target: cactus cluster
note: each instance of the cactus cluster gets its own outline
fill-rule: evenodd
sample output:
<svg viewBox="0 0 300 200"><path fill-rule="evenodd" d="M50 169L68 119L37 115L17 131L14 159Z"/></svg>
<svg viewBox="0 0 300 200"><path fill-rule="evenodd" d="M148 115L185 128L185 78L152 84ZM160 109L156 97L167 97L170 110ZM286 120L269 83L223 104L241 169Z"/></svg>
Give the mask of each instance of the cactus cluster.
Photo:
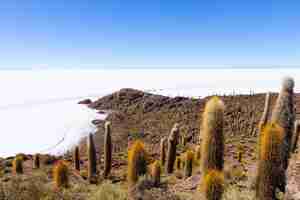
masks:
<svg viewBox="0 0 300 200"><path fill-rule="evenodd" d="M147 156L145 148L143 143L139 140L137 140L128 152L128 171L127 178L130 185L133 185L138 181L139 177L140 176L145 175L147 171Z"/></svg>

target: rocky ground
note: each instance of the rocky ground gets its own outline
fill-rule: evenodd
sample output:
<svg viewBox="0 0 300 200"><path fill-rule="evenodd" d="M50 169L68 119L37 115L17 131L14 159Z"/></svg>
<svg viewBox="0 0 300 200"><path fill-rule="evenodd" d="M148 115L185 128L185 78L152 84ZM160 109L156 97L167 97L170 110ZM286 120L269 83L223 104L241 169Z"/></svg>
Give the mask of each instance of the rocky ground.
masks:
<svg viewBox="0 0 300 200"><path fill-rule="evenodd" d="M205 103L209 97L205 98L169 97L147 93L132 89L123 89L110 95L101 98L93 102L87 102L90 108L110 113L107 119L112 122L113 158L113 167L112 174L107 182L99 177L99 185L108 182L119 187L124 191L127 189L126 177L127 159L127 151L133 141L140 138L145 144L148 152L152 159L159 159L159 143L161 138L168 136L174 123L180 123L180 134L187 143L178 146L178 156L188 149L194 149L201 139L201 119ZM225 116L225 174L227 179L224 199L254 199L252 184L256 170L257 126L264 107L265 94L220 96L226 105ZM143 199L181 199L187 200L195 198L200 180L199 166L195 165L193 176L189 178L184 178L182 172L178 171L169 177L163 174L161 187L156 188L150 187L145 179L139 187L143 188L142 193L139 188L135 188L135 194ZM78 184L89 191L72 187L79 199L88 199L85 194L92 194L96 189L85 181L86 171L86 142L82 141L80 146L82 171L80 173L72 171L72 185ZM288 174L288 191L290 199L297 199L300 193L300 152L292 156ZM98 156L98 168L100 175L103 168L103 148L104 122L97 121L98 130L94 135ZM49 162L43 162L44 183L51 184L51 168L57 159L63 159L68 160L71 167L72 159L71 153L61 158L54 158L47 156L43 159ZM16 178L10 174L11 158L0 160L2 168L0 178L2 182L10 183ZM25 164L25 178L35 173L31 168L32 159L30 154ZM271 94L271 106L275 103L277 94ZM238 161L238 152L242 152L242 162Z"/></svg>

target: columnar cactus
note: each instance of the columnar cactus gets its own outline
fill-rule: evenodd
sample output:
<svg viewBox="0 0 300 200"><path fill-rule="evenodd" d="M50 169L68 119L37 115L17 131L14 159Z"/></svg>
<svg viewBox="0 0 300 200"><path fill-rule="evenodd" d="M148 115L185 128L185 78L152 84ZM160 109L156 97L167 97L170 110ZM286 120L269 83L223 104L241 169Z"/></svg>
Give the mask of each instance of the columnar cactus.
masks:
<svg viewBox="0 0 300 200"><path fill-rule="evenodd" d="M35 154L33 157L33 168L35 169L39 169L40 167L40 158L39 154Z"/></svg>
<svg viewBox="0 0 300 200"><path fill-rule="evenodd" d="M297 144L299 139L300 131L300 122L298 119L295 123L294 127L294 131L292 140L291 149L292 152L296 152L295 151L297 147Z"/></svg>
<svg viewBox="0 0 300 200"><path fill-rule="evenodd" d="M160 142L160 157L161 165L165 165L166 157L166 142L167 142L165 137L163 137Z"/></svg>
<svg viewBox="0 0 300 200"><path fill-rule="evenodd" d="M194 157L194 153L192 151L188 151L186 152L185 161L185 169L184 167L185 175L186 177L190 177L192 175L193 161Z"/></svg>
<svg viewBox="0 0 300 200"><path fill-rule="evenodd" d="M95 178L97 171L96 151L94 142L93 135L90 133L88 137L87 143L88 165L88 179L90 183L94 183L95 182Z"/></svg>
<svg viewBox="0 0 300 200"><path fill-rule="evenodd" d="M292 78L288 77L283 80L283 81L281 90L272 113L271 122L277 124L283 128L285 136L284 137L283 159L283 165L284 169L287 169L290 150L291 148L291 143L293 132L295 118L294 101L294 91L293 93L294 85L294 81Z"/></svg>
<svg viewBox="0 0 300 200"><path fill-rule="evenodd" d="M12 165L13 163L13 172L16 174L23 174L23 157L21 156L16 156L14 159Z"/></svg>
<svg viewBox="0 0 300 200"><path fill-rule="evenodd" d="M128 172L127 176L129 184L132 185L133 185L138 181L139 177L140 176L145 175L147 171L147 155L145 150L144 145L141 141L137 140L133 145L128 152Z"/></svg>
<svg viewBox="0 0 300 200"><path fill-rule="evenodd" d="M176 147L178 143L179 131L179 125L176 123L173 127L169 136L168 141L167 159L166 166L166 172L168 173L172 173L174 169L174 165L176 157Z"/></svg>
<svg viewBox="0 0 300 200"><path fill-rule="evenodd" d="M284 140L284 129L276 124L272 123L266 125L263 130L263 134L261 140L260 154L260 158L258 168L258 173L256 185L256 197L260 200L271 200L276 199L275 193L277 188L281 189L280 188L285 179L283 166L282 165L282 151Z"/></svg>
<svg viewBox="0 0 300 200"><path fill-rule="evenodd" d="M200 189L202 192L206 200L221 200L224 188L224 177L223 173L217 170L215 170L209 169L204 177L204 179L202 182Z"/></svg>
<svg viewBox="0 0 300 200"><path fill-rule="evenodd" d="M199 145L197 145L195 152L196 156L196 160L200 160L201 156L201 146Z"/></svg>
<svg viewBox="0 0 300 200"><path fill-rule="evenodd" d="M159 186L160 182L161 168L159 161L156 161L152 164L151 169L151 176L153 180L153 183L155 187Z"/></svg>
<svg viewBox="0 0 300 200"><path fill-rule="evenodd" d="M74 149L74 153L73 157L74 161L74 168L79 171L80 171L80 161L79 148L77 145Z"/></svg>
<svg viewBox="0 0 300 200"><path fill-rule="evenodd" d="M69 183L69 170L67 164L63 161L58 161L54 167L53 170L53 177L55 186L58 188L64 187L64 188L68 187Z"/></svg>
<svg viewBox="0 0 300 200"><path fill-rule="evenodd" d="M268 118L270 114L270 102L271 98L270 97L270 93L268 93L270 92L266 93L265 100L265 104L262 116L261 117L259 124L259 130L261 130L265 125L268 121Z"/></svg>
<svg viewBox="0 0 300 200"><path fill-rule="evenodd" d="M224 157L223 159L224 149L224 138L223 131L224 111L225 107L223 102L217 97L212 97L206 104L205 109L203 114L202 129L202 134L203 134L202 138L203 138L201 146L201 164L202 172L205 176L209 169L214 169L220 171L222 171L224 163Z"/></svg>
<svg viewBox="0 0 300 200"><path fill-rule="evenodd" d="M109 175L111 169L112 163L112 148L111 131L111 124L110 122L106 122L105 125L105 130L104 147L104 170L103 174L105 178L106 177Z"/></svg>

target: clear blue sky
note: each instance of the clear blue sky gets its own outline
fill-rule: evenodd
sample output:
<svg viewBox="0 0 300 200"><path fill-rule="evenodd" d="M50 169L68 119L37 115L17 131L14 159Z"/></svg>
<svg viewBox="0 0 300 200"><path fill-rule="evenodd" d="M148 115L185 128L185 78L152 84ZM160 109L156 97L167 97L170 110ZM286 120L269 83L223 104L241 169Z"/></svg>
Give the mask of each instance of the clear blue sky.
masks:
<svg viewBox="0 0 300 200"><path fill-rule="evenodd" d="M2 0L0 7L0 69L68 68L113 68L132 67L136 68L163 67L188 67L192 68L201 67L254 67L287 66L300 66L300 0L292 0L183 0L91 0Z"/></svg>

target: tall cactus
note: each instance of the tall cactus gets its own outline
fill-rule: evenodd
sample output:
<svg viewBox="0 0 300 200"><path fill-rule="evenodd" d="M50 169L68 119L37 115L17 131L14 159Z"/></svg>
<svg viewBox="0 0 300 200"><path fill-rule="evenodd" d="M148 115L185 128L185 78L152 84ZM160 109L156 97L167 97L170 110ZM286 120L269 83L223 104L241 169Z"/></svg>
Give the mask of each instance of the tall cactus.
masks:
<svg viewBox="0 0 300 200"><path fill-rule="evenodd" d="M180 171L181 169L181 161L182 163L181 158L180 156L177 156L175 162L175 167L177 171Z"/></svg>
<svg viewBox="0 0 300 200"><path fill-rule="evenodd" d="M222 171L224 163L224 157L223 159L224 149L224 138L223 131L224 111L225 107L223 102L217 97L212 97L206 104L205 109L203 115L202 128L203 140L201 146L201 162L202 172L205 176L208 170L211 169Z"/></svg>
<svg viewBox="0 0 300 200"><path fill-rule="evenodd" d="M256 187L256 197L260 200L271 200L276 199L275 193L277 188L283 187L281 185L285 179L283 171L284 171L282 164L282 151L284 139L284 130L278 124L270 123L272 124L267 124L263 130L263 134L261 140L260 154L260 158L258 168L258 173Z"/></svg>
<svg viewBox="0 0 300 200"><path fill-rule="evenodd" d="M74 161L74 168L79 171L80 171L80 161L79 148L77 145L74 149L74 153L73 157Z"/></svg>
<svg viewBox="0 0 300 200"><path fill-rule="evenodd" d="M128 172L127 176L128 180L130 186L134 185L138 180L139 178L139 176L146 174L147 170L147 156L146 151L144 145L141 141L137 140L128 152Z"/></svg>
<svg viewBox="0 0 300 200"><path fill-rule="evenodd" d="M265 103L263 113L260 120L259 125L259 130L261 130L265 125L268 121L268 118L270 114L270 103L271 99L270 97L270 93L268 93L270 92L266 93L265 99Z"/></svg>
<svg viewBox="0 0 300 200"><path fill-rule="evenodd" d="M33 168L35 169L39 169L40 167L40 155L39 154L35 154L33 157Z"/></svg>
<svg viewBox="0 0 300 200"><path fill-rule="evenodd" d="M188 151L186 152L185 161L185 170L184 168L185 175L186 177L190 177L192 174L193 165L194 153L192 151Z"/></svg>
<svg viewBox="0 0 300 200"><path fill-rule="evenodd" d="M166 139L167 138L163 137L160 142L160 161L162 166L165 165L166 157Z"/></svg>
<svg viewBox="0 0 300 200"><path fill-rule="evenodd" d="M106 122L105 125L105 130L104 147L104 171L103 173L104 177L107 177L109 174L111 170L112 162L112 148L111 131L111 124L110 122Z"/></svg>
<svg viewBox="0 0 300 200"><path fill-rule="evenodd" d="M300 122L298 119L295 123L294 127L294 131L292 139L291 147L291 151L294 152L295 152L296 148L297 148L297 144L299 139L300 131Z"/></svg>
<svg viewBox="0 0 300 200"><path fill-rule="evenodd" d="M174 165L176 157L176 147L178 143L179 131L179 125L176 123L173 127L169 136L168 141L167 159L166 166L166 172L168 173L172 173L174 169Z"/></svg>
<svg viewBox="0 0 300 200"><path fill-rule="evenodd" d="M97 171L97 164L96 151L94 142L93 135L90 133L88 137L87 143L88 165L88 179L90 183L94 183L95 182L95 178Z"/></svg>
<svg viewBox="0 0 300 200"><path fill-rule="evenodd" d="M272 113L271 122L277 124L283 128L285 136L284 135L283 162L283 166L286 170L288 166L288 162L292 137L295 118L294 101L294 91L293 93L294 85L294 81L291 77L287 77L283 79L282 86L281 90L277 99L276 102L275 106Z"/></svg>

